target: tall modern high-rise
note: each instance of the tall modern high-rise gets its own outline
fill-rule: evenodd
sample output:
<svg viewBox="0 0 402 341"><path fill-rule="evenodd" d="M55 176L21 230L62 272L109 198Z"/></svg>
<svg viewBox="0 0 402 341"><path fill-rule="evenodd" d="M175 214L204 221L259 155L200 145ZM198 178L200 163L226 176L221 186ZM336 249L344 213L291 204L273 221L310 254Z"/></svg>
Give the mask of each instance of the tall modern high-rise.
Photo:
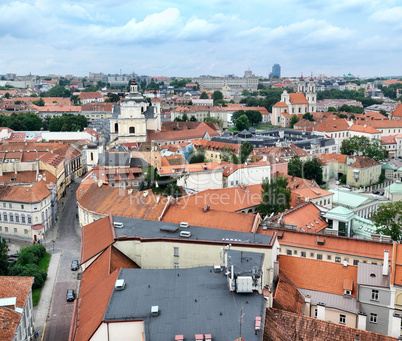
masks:
<svg viewBox="0 0 402 341"><path fill-rule="evenodd" d="M272 76L270 77L275 77L280 78L281 76L281 68L279 64L274 64L272 68Z"/></svg>

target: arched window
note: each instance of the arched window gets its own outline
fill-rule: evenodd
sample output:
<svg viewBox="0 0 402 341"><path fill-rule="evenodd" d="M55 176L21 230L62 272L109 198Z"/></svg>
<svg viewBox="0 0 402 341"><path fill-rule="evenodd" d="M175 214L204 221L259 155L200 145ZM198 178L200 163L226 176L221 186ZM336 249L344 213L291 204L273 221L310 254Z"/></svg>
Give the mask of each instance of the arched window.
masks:
<svg viewBox="0 0 402 341"><path fill-rule="evenodd" d="M115 133L118 133L118 123L115 123Z"/></svg>
<svg viewBox="0 0 402 341"><path fill-rule="evenodd" d="M129 127L129 132L130 134L134 134L135 132L135 128L133 127Z"/></svg>

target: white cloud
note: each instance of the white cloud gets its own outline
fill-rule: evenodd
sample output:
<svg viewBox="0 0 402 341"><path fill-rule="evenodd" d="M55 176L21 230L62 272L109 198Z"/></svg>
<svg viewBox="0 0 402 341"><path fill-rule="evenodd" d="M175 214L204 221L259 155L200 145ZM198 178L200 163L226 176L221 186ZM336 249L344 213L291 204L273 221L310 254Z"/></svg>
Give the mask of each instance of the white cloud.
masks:
<svg viewBox="0 0 402 341"><path fill-rule="evenodd" d="M379 23L395 27L401 30L402 26L402 6L398 6L400 7L396 7L379 10L371 15L370 19L377 23Z"/></svg>

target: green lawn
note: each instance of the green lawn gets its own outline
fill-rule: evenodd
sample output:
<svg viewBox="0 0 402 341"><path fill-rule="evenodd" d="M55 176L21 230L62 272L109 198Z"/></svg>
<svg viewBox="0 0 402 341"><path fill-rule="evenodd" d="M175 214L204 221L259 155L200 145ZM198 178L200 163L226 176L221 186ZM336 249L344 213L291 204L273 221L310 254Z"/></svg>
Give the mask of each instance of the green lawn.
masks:
<svg viewBox="0 0 402 341"><path fill-rule="evenodd" d="M50 260L51 255L48 253L46 253L44 257L39 261L38 265L41 270L43 270L47 272ZM35 289L32 290L33 306L36 306L39 302L43 285L41 288Z"/></svg>

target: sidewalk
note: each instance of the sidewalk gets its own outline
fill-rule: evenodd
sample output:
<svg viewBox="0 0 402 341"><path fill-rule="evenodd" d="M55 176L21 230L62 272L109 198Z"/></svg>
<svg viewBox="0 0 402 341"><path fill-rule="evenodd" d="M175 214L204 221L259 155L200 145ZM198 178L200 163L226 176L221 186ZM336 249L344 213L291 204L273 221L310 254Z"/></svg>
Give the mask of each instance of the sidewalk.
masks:
<svg viewBox="0 0 402 341"><path fill-rule="evenodd" d="M34 320L35 330L39 333L39 337L42 337L42 335L48 316L52 298L53 296L53 291L56 279L59 263L61 255L61 251L55 251L47 250L51 255L51 257L48 269L48 276L44 286L42 290L40 300L38 305L34 309Z"/></svg>

